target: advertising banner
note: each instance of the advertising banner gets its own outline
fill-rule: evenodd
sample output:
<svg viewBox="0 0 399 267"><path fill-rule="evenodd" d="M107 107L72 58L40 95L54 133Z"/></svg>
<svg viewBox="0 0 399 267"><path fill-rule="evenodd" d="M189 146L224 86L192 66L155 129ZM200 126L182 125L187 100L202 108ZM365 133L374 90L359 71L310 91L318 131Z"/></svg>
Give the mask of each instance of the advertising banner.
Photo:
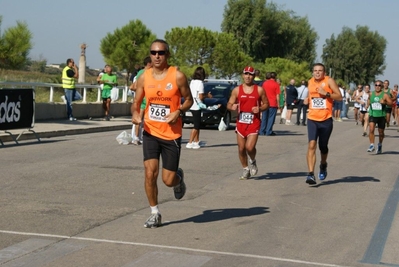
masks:
<svg viewBox="0 0 399 267"><path fill-rule="evenodd" d="M34 127L35 107L35 93L33 89L0 89L0 130L5 131L5 130L20 129L29 129Z"/></svg>

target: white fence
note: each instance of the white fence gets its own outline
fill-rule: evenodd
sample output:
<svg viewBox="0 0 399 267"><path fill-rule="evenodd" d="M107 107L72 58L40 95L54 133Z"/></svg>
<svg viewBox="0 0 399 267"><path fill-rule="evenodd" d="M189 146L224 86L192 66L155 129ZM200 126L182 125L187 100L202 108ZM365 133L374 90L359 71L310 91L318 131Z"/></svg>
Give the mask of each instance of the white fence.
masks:
<svg viewBox="0 0 399 267"><path fill-rule="evenodd" d="M62 84L46 83L39 83L17 82L0 82L0 89L3 88L31 88L36 89L34 88L40 87L49 88L49 103L54 103L54 88L62 88ZM87 103L87 89L97 89L97 98L96 102L101 102L101 89L99 85L81 84L77 84L74 86L78 89L83 89L82 99L82 103ZM122 91L122 96L120 102L128 102L128 94L129 90L130 90L128 86L118 86L119 90Z"/></svg>

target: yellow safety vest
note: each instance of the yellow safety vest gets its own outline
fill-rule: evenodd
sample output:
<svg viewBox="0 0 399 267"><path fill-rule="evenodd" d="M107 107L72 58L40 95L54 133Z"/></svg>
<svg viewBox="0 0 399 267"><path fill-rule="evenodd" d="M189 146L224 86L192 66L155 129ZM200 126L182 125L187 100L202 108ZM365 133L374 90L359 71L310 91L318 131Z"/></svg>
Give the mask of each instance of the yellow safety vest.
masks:
<svg viewBox="0 0 399 267"><path fill-rule="evenodd" d="M67 71L69 70L73 70L69 67L67 66L63 69L62 74L62 80L63 88L66 89L75 89L75 79L67 76Z"/></svg>

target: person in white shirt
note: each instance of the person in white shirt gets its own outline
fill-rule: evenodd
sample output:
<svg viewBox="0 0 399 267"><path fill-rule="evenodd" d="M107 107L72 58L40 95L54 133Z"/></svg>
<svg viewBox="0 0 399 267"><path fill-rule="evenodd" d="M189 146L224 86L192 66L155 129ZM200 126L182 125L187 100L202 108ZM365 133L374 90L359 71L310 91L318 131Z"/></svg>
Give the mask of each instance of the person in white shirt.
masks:
<svg viewBox="0 0 399 267"><path fill-rule="evenodd" d="M341 119L345 120L349 119L348 117L349 103L351 100L351 98L350 89L346 89L345 86L342 86L343 91L344 89L343 101L343 105L341 113Z"/></svg>
<svg viewBox="0 0 399 267"><path fill-rule="evenodd" d="M296 88L298 92L298 96L297 113L297 118L296 125L300 125L300 118L302 117L302 125L305 126L306 126L306 118L308 107L309 106L304 104L304 99L308 98L308 93L307 82L303 80L302 82L301 80L301 86L297 88ZM301 115L302 112L302 116Z"/></svg>
<svg viewBox="0 0 399 267"><path fill-rule="evenodd" d="M186 143L186 148L193 149L200 149L200 143L199 139L201 120L201 110L200 106L204 97L204 80L206 75L205 71L203 67L197 67L193 74L192 79L190 83L190 87L191 93L194 99L193 104L190 109L193 117L193 122L194 126L191 132L189 140L187 144Z"/></svg>
<svg viewBox="0 0 399 267"><path fill-rule="evenodd" d="M338 122L342 122L341 116L341 112L343 108L344 96L345 92L341 84L338 84L340 92L342 96L342 100L339 101L335 100L334 99L333 112L333 119Z"/></svg>

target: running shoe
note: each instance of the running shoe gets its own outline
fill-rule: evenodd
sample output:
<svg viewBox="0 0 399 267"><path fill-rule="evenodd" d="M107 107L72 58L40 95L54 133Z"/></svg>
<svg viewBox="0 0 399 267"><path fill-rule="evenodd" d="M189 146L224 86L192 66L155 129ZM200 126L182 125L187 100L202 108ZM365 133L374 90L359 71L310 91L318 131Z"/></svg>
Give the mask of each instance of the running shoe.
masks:
<svg viewBox="0 0 399 267"><path fill-rule="evenodd" d="M363 132L362 136L365 137L367 136L367 133L365 132Z"/></svg>
<svg viewBox="0 0 399 267"><path fill-rule="evenodd" d="M179 200L180 199L185 195L186 190L186 186L184 182L184 173L182 169L180 168L179 167L176 174L181 178L180 183L173 188L174 192L174 194L175 198Z"/></svg>
<svg viewBox="0 0 399 267"><path fill-rule="evenodd" d="M199 142L192 142L192 147L190 148L194 149L198 149L202 147L201 146L200 147Z"/></svg>
<svg viewBox="0 0 399 267"><path fill-rule="evenodd" d="M147 220L144 225L145 228L156 228L161 226L162 222L162 217L160 213L153 213L155 214L151 214L151 215Z"/></svg>
<svg viewBox="0 0 399 267"><path fill-rule="evenodd" d="M369 148L368 148L367 152L373 152L375 148L374 145L375 144L370 144Z"/></svg>
<svg viewBox="0 0 399 267"><path fill-rule="evenodd" d="M390 127L390 123L388 121L386 124L387 129L388 128Z"/></svg>
<svg viewBox="0 0 399 267"><path fill-rule="evenodd" d="M193 143L187 143L186 146L186 148L191 149L193 148Z"/></svg>
<svg viewBox="0 0 399 267"><path fill-rule="evenodd" d="M377 146L376 154L382 154L382 145L380 142Z"/></svg>
<svg viewBox="0 0 399 267"><path fill-rule="evenodd" d="M327 163L325 164L320 164L319 180L325 180L327 176Z"/></svg>
<svg viewBox="0 0 399 267"><path fill-rule="evenodd" d="M306 183L310 185L312 185L316 184L316 180L314 176L314 175L309 174L306 179Z"/></svg>
<svg viewBox="0 0 399 267"><path fill-rule="evenodd" d="M255 176L258 172L257 163L256 165L256 160L252 162L249 167L251 176Z"/></svg>
<svg viewBox="0 0 399 267"><path fill-rule="evenodd" d="M239 179L242 180L246 180L250 178L251 174L250 175L250 170L248 169L243 169L243 172L242 177L241 175Z"/></svg>

